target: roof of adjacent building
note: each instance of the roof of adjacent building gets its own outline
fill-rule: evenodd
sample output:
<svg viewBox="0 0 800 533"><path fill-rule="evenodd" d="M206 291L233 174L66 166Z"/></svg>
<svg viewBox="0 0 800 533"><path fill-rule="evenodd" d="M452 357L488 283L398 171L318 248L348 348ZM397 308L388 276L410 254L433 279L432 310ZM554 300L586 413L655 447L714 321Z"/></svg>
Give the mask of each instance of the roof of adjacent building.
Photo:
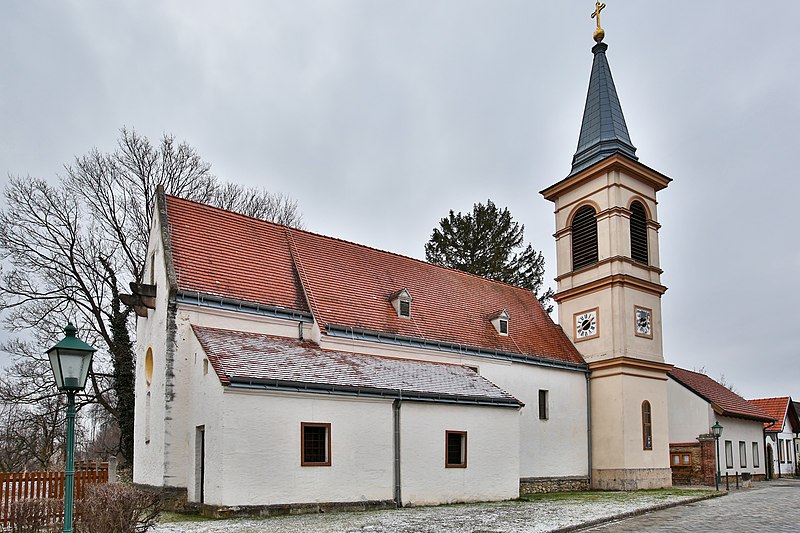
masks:
<svg viewBox="0 0 800 533"><path fill-rule="evenodd" d="M632 144L606 56L607 44L598 42L592 49L594 57L584 113L576 152L574 156L570 176L579 172L615 153L620 153L634 160L638 160L635 148Z"/></svg>
<svg viewBox="0 0 800 533"><path fill-rule="evenodd" d="M268 306L311 312L325 334L331 329L376 333L387 339L393 336L512 354L580 366L586 365L576 348L545 311L531 291L369 247L259 220L183 199L166 196L167 216L178 290L211 295ZM407 289L412 298L410 318L399 317L390 300L402 289ZM510 315L508 336L499 335L490 320L504 309Z"/></svg>
<svg viewBox="0 0 800 533"><path fill-rule="evenodd" d="M321 349L312 341L279 337L262 334L194 326L193 330L221 382L226 385L312 392L321 392L448 402L501 405L518 407L523 403L466 366L359 354Z"/></svg>
<svg viewBox="0 0 800 533"><path fill-rule="evenodd" d="M718 382L704 374L683 369L675 366L668 374L675 380L708 402L717 413L726 416L751 419L772 424L773 418L771 414L752 402L745 399Z"/></svg>
<svg viewBox="0 0 800 533"><path fill-rule="evenodd" d="M796 431L800 431L800 426L797 415L794 409L789 409L791 398L787 396L780 397L753 399L749 401L756 405L761 409L769 414L773 422L763 424L766 431L770 431L779 432L783 431L784 425L788 415L790 422L796 429Z"/></svg>

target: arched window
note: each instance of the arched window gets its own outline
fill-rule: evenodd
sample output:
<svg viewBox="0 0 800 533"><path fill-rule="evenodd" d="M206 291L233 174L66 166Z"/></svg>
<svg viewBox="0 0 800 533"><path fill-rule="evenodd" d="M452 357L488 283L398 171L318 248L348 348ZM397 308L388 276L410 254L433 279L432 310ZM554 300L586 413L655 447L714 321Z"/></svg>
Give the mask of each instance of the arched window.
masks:
<svg viewBox="0 0 800 533"><path fill-rule="evenodd" d="M631 256L634 261L647 265L649 262L647 232L647 216L643 205L639 201L635 201L631 204L630 229L631 251Z"/></svg>
<svg viewBox="0 0 800 533"><path fill-rule="evenodd" d="M652 430L651 407L649 401L645 400L642 404L642 423L643 445L643 450L652 450Z"/></svg>
<svg viewBox="0 0 800 533"><path fill-rule="evenodd" d="M575 215L572 222L572 269L577 270L586 266L592 265L598 261L597 230L596 211L590 206L584 206L579 209Z"/></svg>

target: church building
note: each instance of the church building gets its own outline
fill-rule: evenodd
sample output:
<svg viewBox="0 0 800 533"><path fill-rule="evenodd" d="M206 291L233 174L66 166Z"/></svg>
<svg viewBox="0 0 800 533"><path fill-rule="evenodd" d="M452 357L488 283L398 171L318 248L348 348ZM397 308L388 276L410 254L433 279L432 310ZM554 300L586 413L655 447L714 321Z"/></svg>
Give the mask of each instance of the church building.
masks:
<svg viewBox="0 0 800 533"><path fill-rule="evenodd" d="M666 290L659 278L657 195L671 179L640 162L629 136L606 56L598 2L593 65L578 146L569 174L541 192L556 208L558 324L554 323L530 291L339 239L266 222L158 192L148 250L147 284L133 285L131 299L138 303L134 483L178 491L186 500L212 508L238 509L262 514L513 499L523 492L589 488L633 489L671 486L667 381L671 366L663 360L660 298Z"/></svg>

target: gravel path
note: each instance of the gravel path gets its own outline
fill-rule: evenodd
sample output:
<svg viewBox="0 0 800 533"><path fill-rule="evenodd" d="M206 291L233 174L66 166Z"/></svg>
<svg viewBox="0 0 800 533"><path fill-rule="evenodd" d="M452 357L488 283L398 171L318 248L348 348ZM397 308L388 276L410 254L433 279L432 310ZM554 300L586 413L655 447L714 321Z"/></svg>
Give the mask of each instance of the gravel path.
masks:
<svg viewBox="0 0 800 533"><path fill-rule="evenodd" d="M258 519L233 519L213 521L163 523L154 529L154 533L269 533L273 532L378 533L408 532L423 533L446 531L450 533L472 533L485 532L522 533L551 531L592 521L664 505L695 499L695 495L670 495L642 492L628 493L594 493L573 498L562 495L529 502L520 501L433 507L408 508L396 510L289 516Z"/></svg>

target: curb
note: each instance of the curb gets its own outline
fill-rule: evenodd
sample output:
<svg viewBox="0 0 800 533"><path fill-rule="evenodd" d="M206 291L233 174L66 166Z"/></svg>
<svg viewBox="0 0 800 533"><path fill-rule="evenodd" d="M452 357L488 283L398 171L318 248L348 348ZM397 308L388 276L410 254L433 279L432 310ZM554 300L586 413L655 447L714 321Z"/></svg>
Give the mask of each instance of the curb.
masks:
<svg viewBox="0 0 800 533"><path fill-rule="evenodd" d="M684 500L660 504L632 511L621 513L617 515L597 519L581 523L552 530L548 533L565 533L585 530L585 529L646 514L652 512L689 504L720 497L729 494L723 490L718 493L695 497Z"/></svg>

